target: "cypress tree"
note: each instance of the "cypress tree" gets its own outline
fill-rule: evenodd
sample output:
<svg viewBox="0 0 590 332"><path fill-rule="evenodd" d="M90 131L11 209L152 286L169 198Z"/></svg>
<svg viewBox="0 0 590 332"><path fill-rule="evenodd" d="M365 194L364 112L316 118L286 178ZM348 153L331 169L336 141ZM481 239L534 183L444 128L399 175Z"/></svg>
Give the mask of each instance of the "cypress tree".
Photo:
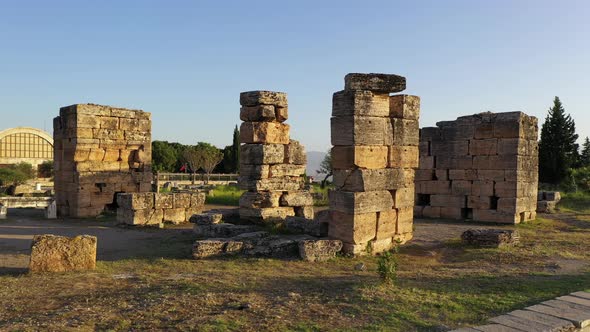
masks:
<svg viewBox="0 0 590 332"><path fill-rule="evenodd" d="M589 167L590 165L590 138L586 137L582 147L582 151L580 157L580 167Z"/></svg>
<svg viewBox="0 0 590 332"><path fill-rule="evenodd" d="M564 180L570 168L575 166L578 162L578 144L576 143L578 136L575 132L575 125L574 121L569 114L566 114L559 98L555 97L553 106L549 110L546 118L541 130L541 136L539 144L539 177L541 182L554 184L558 184Z"/></svg>

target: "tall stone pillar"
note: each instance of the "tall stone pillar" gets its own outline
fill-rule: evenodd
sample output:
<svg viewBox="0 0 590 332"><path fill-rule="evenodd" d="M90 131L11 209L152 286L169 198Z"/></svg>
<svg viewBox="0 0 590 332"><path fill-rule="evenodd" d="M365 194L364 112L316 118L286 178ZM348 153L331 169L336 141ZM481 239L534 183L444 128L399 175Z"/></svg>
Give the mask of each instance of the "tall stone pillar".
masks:
<svg viewBox="0 0 590 332"><path fill-rule="evenodd" d="M240 117L243 122L240 128L240 168L238 182L241 188L247 190L240 199L240 218L260 222L272 222L283 221L289 216L297 216L313 219L313 200L311 194L306 188L303 177L307 160L304 148L299 142L290 139L290 126L284 122L288 119L288 108L287 97L286 93L266 91L252 91L240 93Z"/></svg>
<svg viewBox="0 0 590 332"><path fill-rule="evenodd" d="M332 161L335 188L329 195L331 215L329 237L344 241L343 251L352 254L375 253L386 251L398 242L405 242L412 238L414 195L414 170L418 167L419 119L420 100L417 96L389 94L403 91L406 86L405 78L397 75L375 74L348 74L345 78L345 90L334 93L331 123Z"/></svg>

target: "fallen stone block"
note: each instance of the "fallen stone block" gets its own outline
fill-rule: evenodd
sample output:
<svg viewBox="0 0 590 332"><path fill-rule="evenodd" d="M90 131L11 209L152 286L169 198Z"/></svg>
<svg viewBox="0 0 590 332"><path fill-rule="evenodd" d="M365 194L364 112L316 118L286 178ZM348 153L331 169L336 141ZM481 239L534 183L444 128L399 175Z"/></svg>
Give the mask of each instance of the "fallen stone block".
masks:
<svg viewBox="0 0 590 332"><path fill-rule="evenodd" d="M96 268L97 238L93 236L85 235L77 236L72 238L52 235L35 235L32 242L31 249L31 256L29 266L29 271L33 273L38 272L62 272L92 270Z"/></svg>
<svg viewBox="0 0 590 332"><path fill-rule="evenodd" d="M255 222L261 221L265 222L280 221L285 220L289 216L295 216L295 212L293 207L275 207L271 208L240 208L240 218L245 219L251 220Z"/></svg>
<svg viewBox="0 0 590 332"><path fill-rule="evenodd" d="M318 220L313 220L301 217L287 217L284 223L285 229L290 232L295 233L305 234L318 237L323 237L328 235L328 230L329 224L325 222L321 222Z"/></svg>
<svg viewBox="0 0 590 332"><path fill-rule="evenodd" d="M245 255L256 256L280 258L297 257L299 254L298 242L312 239L314 238L306 235L296 235L294 236L270 236L257 241L255 245L250 249L246 249L244 252Z"/></svg>
<svg viewBox="0 0 590 332"><path fill-rule="evenodd" d="M556 212L556 209L557 203L553 201L538 201L537 203L536 212L541 213L547 213L551 214Z"/></svg>
<svg viewBox="0 0 590 332"><path fill-rule="evenodd" d="M193 231L198 237L209 238L228 238L236 236L245 233L249 233L254 232L259 230L259 228L253 225L237 225L226 223L221 223L217 224L211 224L207 225L199 224L195 224Z"/></svg>
<svg viewBox="0 0 590 332"><path fill-rule="evenodd" d="M300 257L304 260L312 262L323 262L335 257L337 253L341 251L343 246L342 241L338 240L328 240L322 239L320 240L310 240L300 241L298 245Z"/></svg>
<svg viewBox="0 0 590 332"><path fill-rule="evenodd" d="M192 223L200 225L209 225L218 224L222 222L223 215L219 213L216 213L208 212L206 213L200 214L196 214L190 217L189 221Z"/></svg>
<svg viewBox="0 0 590 332"><path fill-rule="evenodd" d="M462 233L461 237L462 241L470 245L473 245L489 247L498 247L515 245L519 243L520 239L519 233L515 230L486 229L471 229Z"/></svg>
<svg viewBox="0 0 590 332"><path fill-rule="evenodd" d="M391 74L369 73L350 73L345 76L345 90L366 90L375 92L394 93L403 91L406 87L406 77Z"/></svg>

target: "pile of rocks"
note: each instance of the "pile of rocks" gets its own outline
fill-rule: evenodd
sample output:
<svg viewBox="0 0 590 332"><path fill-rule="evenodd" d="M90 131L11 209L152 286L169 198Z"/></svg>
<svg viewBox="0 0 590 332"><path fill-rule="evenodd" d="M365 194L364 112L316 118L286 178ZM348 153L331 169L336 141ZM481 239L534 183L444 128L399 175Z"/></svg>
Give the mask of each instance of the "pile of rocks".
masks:
<svg viewBox="0 0 590 332"><path fill-rule="evenodd" d="M195 214L202 213L206 197L205 193L176 193L170 194L149 192L147 193L125 193L117 195L117 222L133 225L158 225L167 222L177 224L187 222Z"/></svg>
<svg viewBox="0 0 590 332"><path fill-rule="evenodd" d="M537 212L542 213L555 213L557 208L557 204L560 202L561 198L560 192L553 192L543 191L538 193L537 202Z"/></svg>
<svg viewBox="0 0 590 332"><path fill-rule="evenodd" d="M54 158L56 203L59 216L86 217L98 216L109 205L114 203L116 193L125 192L151 192L151 114L141 111L90 104L78 104L60 108L60 115L54 119Z"/></svg>
<svg viewBox="0 0 590 332"><path fill-rule="evenodd" d="M420 166L416 173L416 215L434 218L469 219L480 221L512 224L534 219L536 215L538 176L538 168L537 119L521 112L493 113L488 112L474 115L460 117L455 121L438 122L436 127L421 128L420 141Z"/></svg>
<svg viewBox="0 0 590 332"><path fill-rule="evenodd" d="M515 230L489 229L471 229L462 233L461 238L466 244L487 247L496 247L509 246L517 244L520 242L520 234Z"/></svg>
<svg viewBox="0 0 590 332"><path fill-rule="evenodd" d="M196 241L193 246L193 258L198 259L235 255L264 257L287 258L299 257L308 261L324 261L335 256L342 248L342 242L338 240L321 239L307 234L273 235L266 231L261 226L251 225L241 225L224 222L221 213L206 213L200 215L196 215L191 218L191 222L195 223L194 231L197 236L204 239ZM311 220L302 218L309 224L314 224Z"/></svg>
<svg viewBox="0 0 590 332"><path fill-rule="evenodd" d="M412 238L413 224L414 189L414 169L418 167L419 120L420 100L418 96L389 94L403 91L406 87L406 78L397 75L375 74L348 74L345 78L345 90L334 93L331 123L333 181L336 189L329 194L331 216L329 236L344 241L344 251L353 254L359 254L369 251L376 253L388 250L398 241L405 242Z"/></svg>
<svg viewBox="0 0 590 332"><path fill-rule="evenodd" d="M50 235L35 235L32 242L29 269L30 272L61 272L91 270L95 269L96 265L97 242L97 238L93 236L84 235L73 237L69 237Z"/></svg>
<svg viewBox="0 0 590 332"><path fill-rule="evenodd" d="M240 150L240 175L238 181L241 188L247 190L240 199L240 218L256 221L283 221L289 216L298 216L308 218L313 218L313 199L304 182L305 165L307 161L304 147L296 141L290 139L290 126L284 123L288 117L288 108L287 97L286 93L266 91L252 91L240 93L240 117L243 122L240 128L240 140L242 144Z"/></svg>

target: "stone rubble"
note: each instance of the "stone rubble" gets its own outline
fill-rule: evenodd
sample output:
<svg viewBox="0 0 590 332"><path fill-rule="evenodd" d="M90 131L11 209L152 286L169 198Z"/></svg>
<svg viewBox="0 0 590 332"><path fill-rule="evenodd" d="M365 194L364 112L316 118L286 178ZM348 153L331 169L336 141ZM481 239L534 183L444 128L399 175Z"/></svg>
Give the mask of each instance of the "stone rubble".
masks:
<svg viewBox="0 0 590 332"><path fill-rule="evenodd" d="M520 236L517 230L488 229L471 229L462 233L461 238L466 244L487 247L498 247L514 245L520 243Z"/></svg>
<svg viewBox="0 0 590 332"><path fill-rule="evenodd" d="M288 119L288 108L287 97L286 93L266 91L241 92L240 97L241 108L240 117L243 122L240 128L240 175L238 182L242 189L247 190L240 199L239 206L240 218L260 222L282 222L288 217L295 216L313 219L313 199L304 182L305 166L307 161L305 151L302 145L289 137L290 126L284 122Z"/></svg>
<svg viewBox="0 0 590 332"><path fill-rule="evenodd" d="M59 117L54 118L54 146L55 184L56 200L58 216L83 217L95 217L104 211L107 206L113 204L117 193L150 192L152 179L151 164L151 114L141 111L91 104L77 104L61 108Z"/></svg>
<svg viewBox="0 0 590 332"><path fill-rule="evenodd" d="M330 214L329 237L343 241L343 251L350 254L377 253L388 250L398 242L403 243L411 239L413 230L414 180L414 171L418 166L418 156L420 97L408 95L389 95L405 90L407 80L402 76L383 74L363 74L353 73L345 76L345 90L334 93L331 123L333 181L336 189L329 193Z"/></svg>
<svg viewBox="0 0 590 332"><path fill-rule="evenodd" d="M62 272L92 270L96 268L97 238L94 236L84 235L73 237L69 237L50 235L35 235L32 242L29 269L30 273L41 272Z"/></svg>
<svg viewBox="0 0 590 332"><path fill-rule="evenodd" d="M454 121L438 122L436 127L422 128L420 132L420 164L416 174L416 206L414 212L416 216L434 218L463 219L478 221L514 224L529 220L535 219L537 204L538 168L537 119L520 112L494 113L487 112L458 118Z"/></svg>

